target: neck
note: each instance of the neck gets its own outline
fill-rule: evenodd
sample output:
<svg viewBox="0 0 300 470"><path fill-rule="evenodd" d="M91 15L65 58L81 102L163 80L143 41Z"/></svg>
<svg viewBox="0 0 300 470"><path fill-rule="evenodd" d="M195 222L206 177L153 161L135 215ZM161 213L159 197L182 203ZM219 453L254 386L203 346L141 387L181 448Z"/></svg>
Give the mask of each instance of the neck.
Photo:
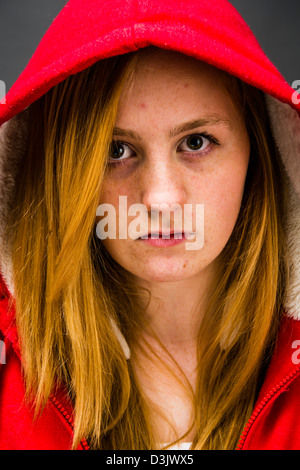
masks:
<svg viewBox="0 0 300 470"><path fill-rule="evenodd" d="M181 347L183 348L196 343L199 330L209 297L210 288L212 281L213 269L211 265L199 273L178 281L162 282L151 282L140 279L137 281L139 285L145 287L150 291L151 295L150 301L147 305L144 312L148 324L150 328L147 332L147 337L151 336L151 331L155 332L165 347Z"/></svg>
<svg viewBox="0 0 300 470"><path fill-rule="evenodd" d="M132 350L131 361L138 381L148 402L151 422L158 442L170 442L185 434L184 441L192 441L196 431L193 424L194 414L194 396L196 389L198 364L197 363L197 342L199 330L209 297L213 276L213 268L210 266L196 275L174 282L150 282L139 279L137 281L139 285L146 288L151 293L150 302L146 297L144 313L147 327L140 333L138 342Z"/></svg>

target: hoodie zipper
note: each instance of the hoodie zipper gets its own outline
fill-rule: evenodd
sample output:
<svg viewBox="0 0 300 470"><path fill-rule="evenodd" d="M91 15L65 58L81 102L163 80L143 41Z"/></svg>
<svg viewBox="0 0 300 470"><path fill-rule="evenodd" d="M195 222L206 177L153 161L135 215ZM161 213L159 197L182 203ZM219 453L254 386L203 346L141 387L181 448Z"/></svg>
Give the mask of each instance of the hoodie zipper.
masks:
<svg viewBox="0 0 300 470"><path fill-rule="evenodd" d="M73 433L74 429L74 421L73 419L57 398L52 394L50 394L49 398L54 405L59 411L64 419L65 419L72 430ZM83 450L89 450L89 446L86 440L82 438L81 443L80 441Z"/></svg>
<svg viewBox="0 0 300 470"><path fill-rule="evenodd" d="M255 408L240 437L238 446L237 446L236 450L242 450L244 446L247 437L253 425L265 407L273 397L289 385L300 371L300 366L298 366L281 381L274 387L265 396L261 401Z"/></svg>

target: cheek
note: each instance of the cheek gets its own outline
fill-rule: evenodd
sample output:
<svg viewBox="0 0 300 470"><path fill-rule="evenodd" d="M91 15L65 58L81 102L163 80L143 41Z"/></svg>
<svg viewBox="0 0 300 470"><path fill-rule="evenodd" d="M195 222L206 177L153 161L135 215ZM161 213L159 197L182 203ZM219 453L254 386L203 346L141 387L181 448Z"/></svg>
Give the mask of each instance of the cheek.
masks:
<svg viewBox="0 0 300 470"><path fill-rule="evenodd" d="M115 210L116 218L116 222L119 220L119 207L120 203L119 198L121 196L127 195L127 200L129 200L129 190L128 185L120 184L115 181L111 181L111 179L104 182L98 202L98 205L105 204L110 204ZM96 222L100 221L100 217L96 217ZM118 232L118 223L116 224L116 228Z"/></svg>
<svg viewBox="0 0 300 470"><path fill-rule="evenodd" d="M117 209L116 203L118 200L119 194L121 194L122 188L120 188L113 182L108 179L103 183L101 193L99 197L99 205L101 204L108 203L112 204Z"/></svg>
<svg viewBox="0 0 300 470"><path fill-rule="evenodd" d="M225 246L235 226L240 210L244 191L244 187L247 170L245 167L239 170L228 171L216 178L207 188L204 205L205 209L205 232L207 236L207 243L211 243L212 245L219 246L220 250Z"/></svg>
<svg viewBox="0 0 300 470"><path fill-rule="evenodd" d="M107 204L115 209L110 212L106 212L101 216L96 216L95 221L96 226L101 220L106 222L104 231L113 234L102 240L102 243L114 259L122 265L122 259L128 257L128 244L131 240L128 234L128 225L135 217L128 215L128 208L133 204L137 202L135 189L135 185L131 182L130 184L123 182L112 181L111 179L107 179L103 184L101 193L98 201L98 205ZM131 250L134 245L135 244L131 244ZM124 196L126 197L124 202Z"/></svg>
<svg viewBox="0 0 300 470"><path fill-rule="evenodd" d="M205 212L205 242L215 251L220 252L225 246L233 230L237 220L240 208L240 198L233 197L231 198L227 195L223 198L221 194L217 194L215 199L210 205L206 205L207 210Z"/></svg>
<svg viewBox="0 0 300 470"><path fill-rule="evenodd" d="M220 181L219 185L217 185L215 189L214 194L212 194L211 205L214 209L221 219L227 220L235 219L237 216L240 209L241 204L244 190L244 180L240 181L237 179L231 180L227 179L224 181Z"/></svg>

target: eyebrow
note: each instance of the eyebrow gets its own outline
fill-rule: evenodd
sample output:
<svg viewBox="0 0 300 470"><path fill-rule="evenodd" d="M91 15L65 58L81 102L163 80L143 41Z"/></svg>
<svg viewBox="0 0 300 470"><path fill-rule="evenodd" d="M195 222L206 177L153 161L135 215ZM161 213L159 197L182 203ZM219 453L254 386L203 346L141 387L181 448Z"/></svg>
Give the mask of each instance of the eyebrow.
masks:
<svg viewBox="0 0 300 470"><path fill-rule="evenodd" d="M230 121L227 117L216 114L212 114L187 122L177 126L169 132L170 137L174 137L182 133L199 127L203 127L209 125L225 125L226 127L230 127ZM113 134L122 137L129 137L136 140L142 140L138 133L131 130L123 129L115 126Z"/></svg>

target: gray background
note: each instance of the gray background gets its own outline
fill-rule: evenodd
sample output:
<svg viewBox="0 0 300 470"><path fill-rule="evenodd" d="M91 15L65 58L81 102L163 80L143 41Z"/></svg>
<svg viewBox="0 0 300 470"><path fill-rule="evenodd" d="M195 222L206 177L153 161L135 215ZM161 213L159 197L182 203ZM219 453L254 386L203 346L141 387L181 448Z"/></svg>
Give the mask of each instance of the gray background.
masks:
<svg viewBox="0 0 300 470"><path fill-rule="evenodd" d="M0 79L6 83L6 92L11 86L25 67L42 37L55 17L67 2L66 0L0 0ZM300 0L232 0L231 3L237 8L251 28L259 41L265 52L290 84L296 80L300 80L300 46L299 41L300 19Z"/></svg>

